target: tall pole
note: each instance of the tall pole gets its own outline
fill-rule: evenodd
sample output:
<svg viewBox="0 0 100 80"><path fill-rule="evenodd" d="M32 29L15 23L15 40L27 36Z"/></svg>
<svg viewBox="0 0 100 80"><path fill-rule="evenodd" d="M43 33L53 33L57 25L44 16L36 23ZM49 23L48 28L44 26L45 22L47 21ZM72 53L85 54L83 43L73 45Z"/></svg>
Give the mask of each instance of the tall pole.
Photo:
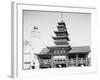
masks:
<svg viewBox="0 0 100 80"><path fill-rule="evenodd" d="M63 23L63 12L61 12L61 20Z"/></svg>

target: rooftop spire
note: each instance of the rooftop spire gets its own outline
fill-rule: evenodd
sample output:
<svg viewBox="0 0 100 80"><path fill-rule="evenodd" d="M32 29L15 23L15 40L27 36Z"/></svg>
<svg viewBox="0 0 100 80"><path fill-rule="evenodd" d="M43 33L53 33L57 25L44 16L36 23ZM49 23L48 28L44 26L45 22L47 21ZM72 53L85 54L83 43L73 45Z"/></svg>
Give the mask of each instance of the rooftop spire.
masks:
<svg viewBox="0 0 100 80"><path fill-rule="evenodd" d="M63 12L61 12L61 22L63 22Z"/></svg>

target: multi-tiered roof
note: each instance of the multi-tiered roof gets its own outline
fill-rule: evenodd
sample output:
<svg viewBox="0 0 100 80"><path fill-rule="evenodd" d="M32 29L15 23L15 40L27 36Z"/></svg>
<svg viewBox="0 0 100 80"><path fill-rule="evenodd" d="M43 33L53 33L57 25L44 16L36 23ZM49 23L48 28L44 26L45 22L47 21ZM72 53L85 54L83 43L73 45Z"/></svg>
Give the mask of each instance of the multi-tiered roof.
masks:
<svg viewBox="0 0 100 80"><path fill-rule="evenodd" d="M59 22L58 23L57 29L59 30L53 32L57 35L55 37L51 37L54 39L55 46L49 47L47 48L52 49L56 49L54 48L59 49L63 49L61 48L68 50L68 52L71 48L71 47L68 42L70 41L69 37L67 36L69 35L67 31L65 22L63 21Z"/></svg>

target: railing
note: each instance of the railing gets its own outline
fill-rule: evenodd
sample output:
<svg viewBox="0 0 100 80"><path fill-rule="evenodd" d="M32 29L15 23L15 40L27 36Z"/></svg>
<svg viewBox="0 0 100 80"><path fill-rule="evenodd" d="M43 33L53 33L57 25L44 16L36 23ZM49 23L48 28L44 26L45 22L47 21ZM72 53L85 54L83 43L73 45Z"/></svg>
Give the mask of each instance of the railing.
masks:
<svg viewBox="0 0 100 80"><path fill-rule="evenodd" d="M66 60L54 60L53 63L58 64L66 63Z"/></svg>
<svg viewBox="0 0 100 80"><path fill-rule="evenodd" d="M86 62L86 60L78 60L78 64L85 64Z"/></svg>
<svg viewBox="0 0 100 80"><path fill-rule="evenodd" d="M44 59L46 60L42 60L41 59L40 64L44 65L47 64L51 64L51 60L49 59Z"/></svg>
<svg viewBox="0 0 100 80"><path fill-rule="evenodd" d="M76 64L76 60L69 60L68 63L69 66L75 66Z"/></svg>
<svg viewBox="0 0 100 80"><path fill-rule="evenodd" d="M55 60L51 61L51 59L41 60L40 63L41 66L51 66L51 63L56 64L64 64L68 63L68 66L79 66L79 65L82 66L80 65L88 66L90 65L90 59L88 58L86 62L86 59L81 59L77 61L75 60L77 59L71 60L73 59L66 61L68 60ZM78 65L76 65L77 63ZM86 64L87 62L87 65Z"/></svg>
<svg viewBox="0 0 100 80"><path fill-rule="evenodd" d="M87 59L82 59L77 61L75 60L69 60L68 63L69 66L76 66L76 64L81 65L82 65L89 66L90 64L90 59L85 60ZM88 65L86 65L86 64L87 64Z"/></svg>

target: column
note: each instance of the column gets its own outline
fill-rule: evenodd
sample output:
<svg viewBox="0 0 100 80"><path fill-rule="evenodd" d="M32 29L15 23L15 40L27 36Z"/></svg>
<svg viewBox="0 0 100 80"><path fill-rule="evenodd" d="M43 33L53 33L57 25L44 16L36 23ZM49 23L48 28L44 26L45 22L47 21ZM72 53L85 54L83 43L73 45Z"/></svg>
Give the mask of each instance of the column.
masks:
<svg viewBox="0 0 100 80"><path fill-rule="evenodd" d="M68 53L66 56L66 67L70 66L68 64L69 58L68 57Z"/></svg>
<svg viewBox="0 0 100 80"><path fill-rule="evenodd" d="M76 54L76 66L78 66L78 54Z"/></svg>
<svg viewBox="0 0 100 80"><path fill-rule="evenodd" d="M85 57L85 65L88 66L88 54L86 54Z"/></svg>
<svg viewBox="0 0 100 80"><path fill-rule="evenodd" d="M53 57L52 55L51 58L51 68L54 68Z"/></svg>
<svg viewBox="0 0 100 80"><path fill-rule="evenodd" d="M41 61L40 56L37 56L39 64L39 69L41 65Z"/></svg>

